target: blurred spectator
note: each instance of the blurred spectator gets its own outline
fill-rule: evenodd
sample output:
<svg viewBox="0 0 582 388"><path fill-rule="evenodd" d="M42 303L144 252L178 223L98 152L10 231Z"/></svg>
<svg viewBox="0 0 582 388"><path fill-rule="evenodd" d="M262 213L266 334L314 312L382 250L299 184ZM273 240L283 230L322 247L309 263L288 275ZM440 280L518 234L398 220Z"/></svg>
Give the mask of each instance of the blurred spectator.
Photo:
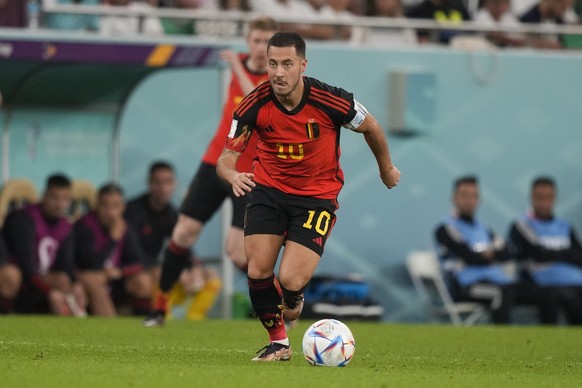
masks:
<svg viewBox="0 0 582 388"><path fill-rule="evenodd" d="M278 21L282 18L289 17L299 18L306 21L318 22L320 15L319 11L313 8L309 3L302 0L251 0L251 7L254 11L262 13ZM311 39L329 40L335 38L335 28L328 26L316 24L288 23L281 23L281 30L293 31L301 34L304 38Z"/></svg>
<svg viewBox="0 0 582 388"><path fill-rule="evenodd" d="M459 0L425 0L406 13L406 17L416 19L429 19L434 20L443 24L461 24L462 21L471 19L465 6ZM459 34L452 31L442 31L436 34L439 42L448 43L452 37ZM428 30L418 30L417 35L420 43L427 43L430 39L430 34Z"/></svg>
<svg viewBox="0 0 582 388"><path fill-rule="evenodd" d="M410 45L416 43L416 35L412 29L395 29L370 27L365 30L365 41L368 45L379 46L397 45L399 44ZM404 17L404 11L400 0L367 0L366 16L384 18L399 18Z"/></svg>
<svg viewBox="0 0 582 388"><path fill-rule="evenodd" d="M46 188L40 203L28 206L9 215L5 222L3 232L12 261L18 265L24 279L21 291L16 301L16 312L38 313L51 311L60 315L83 314L85 303L84 295L81 287L75 282L73 263L70 259L71 239L71 226L67 218L67 213L71 200L71 181L66 177L57 173L47 179Z"/></svg>
<svg viewBox="0 0 582 388"><path fill-rule="evenodd" d="M173 166L169 163L164 161L156 161L150 165L148 180L148 191L127 203L125 218L130 226L136 231L140 245L145 255L144 267L151 275L153 284L159 284L161 253L166 240L170 238L178 217L177 209L170 202L176 186L176 180Z"/></svg>
<svg viewBox="0 0 582 388"><path fill-rule="evenodd" d="M400 0L368 0L366 12L366 16L394 18L395 17L403 17L404 13L402 5Z"/></svg>
<svg viewBox="0 0 582 388"><path fill-rule="evenodd" d="M80 279L88 294L90 311L93 315L113 316L117 314L114 302L119 306L123 303L127 293L132 298L134 314L143 314L150 309L152 290L152 279L143 269L145 260L135 232L132 228L128 227L123 217L125 206L122 189L114 184L106 184L99 189L96 208L76 222L74 228L74 256Z"/></svg>
<svg viewBox="0 0 582 388"><path fill-rule="evenodd" d="M13 312L13 303L21 287L21 273L17 266L11 263L8 251L2 234L0 234L0 314L10 313Z"/></svg>
<svg viewBox="0 0 582 388"><path fill-rule="evenodd" d="M532 7L520 17L520 21L524 23L543 23L564 24L564 14L568 6L568 0L542 0Z"/></svg>
<svg viewBox="0 0 582 388"><path fill-rule="evenodd" d="M186 308L185 317L191 320L200 320L206 318L209 312L213 306L222 286L222 283L217 272L207 266L199 259L192 256L191 265L182 271L178 282L173 287L168 300L168 311L167 318L171 319L176 308L181 305Z"/></svg>
<svg viewBox="0 0 582 388"><path fill-rule="evenodd" d="M100 32L105 35L135 35L140 34L154 36L163 34L163 28L160 21L157 17L123 16L106 15L102 17L100 23ZM149 3L140 1L130 0L107 0L107 4L113 7L125 7L131 10L148 10L153 9Z"/></svg>
<svg viewBox="0 0 582 388"><path fill-rule="evenodd" d="M0 0L0 27L24 27L26 24L26 0Z"/></svg>
<svg viewBox="0 0 582 388"><path fill-rule="evenodd" d="M334 33L333 39L338 40L348 40L352 43L359 44L363 41L364 32L361 27L352 27L350 22L353 22L355 15L348 10L351 0L327 0L325 4L319 9L319 16L328 18L342 22L348 22L348 25L342 25L332 26Z"/></svg>
<svg viewBox="0 0 582 388"><path fill-rule="evenodd" d="M582 324L582 246L575 230L568 222L555 216L553 210L556 198L556 188L554 180L548 177L538 177L533 182L531 190L531 210L520 220L514 223L510 229L509 240L515 255L523 265L523 284L529 291L523 294L536 302L542 301L544 304L564 308L570 323L575 324ZM558 323L554 313L554 318L543 323Z"/></svg>
<svg viewBox="0 0 582 388"><path fill-rule="evenodd" d="M484 6L479 10L475 16L475 21L489 26L510 27L516 27L520 25L520 23L512 13L510 7L510 0L485 0ZM491 32L486 34L488 39L497 45L503 47L508 46L521 47L526 44L526 38L521 34L515 33Z"/></svg>
<svg viewBox="0 0 582 388"><path fill-rule="evenodd" d="M560 25L564 24L564 15L568 6L568 0L542 0L537 4L536 4L520 17L521 23L538 24L542 26ZM549 33L547 34L541 34L536 36L535 47L550 49L558 49L563 47L561 39L563 38L557 34Z"/></svg>
<svg viewBox="0 0 582 388"><path fill-rule="evenodd" d="M453 214L445 219L437 228L435 233L438 244L440 259L447 274L452 297L458 301L475 301L485 304L491 312L493 322L500 324L509 323L515 295L514 286L515 280L513 276L507 274L502 264L509 259L509 253L502 240L492 230L476 219L476 213L479 203L479 192L477 179L472 176L465 176L456 180L454 184L453 200L454 206Z"/></svg>
<svg viewBox="0 0 582 388"><path fill-rule="evenodd" d="M49 13L43 16L42 25L48 28L66 30L74 30L99 31L99 16L74 14L65 14ZM43 5L91 5L89 6L101 5L101 0L42 0Z"/></svg>
<svg viewBox="0 0 582 388"><path fill-rule="evenodd" d="M196 20L194 23L194 28L195 34L203 36L207 35L211 36L230 37L239 37L244 36L243 23L235 20ZM248 0L218 0L217 3L206 3L203 9L225 11L235 11L246 12L251 10L250 5Z"/></svg>

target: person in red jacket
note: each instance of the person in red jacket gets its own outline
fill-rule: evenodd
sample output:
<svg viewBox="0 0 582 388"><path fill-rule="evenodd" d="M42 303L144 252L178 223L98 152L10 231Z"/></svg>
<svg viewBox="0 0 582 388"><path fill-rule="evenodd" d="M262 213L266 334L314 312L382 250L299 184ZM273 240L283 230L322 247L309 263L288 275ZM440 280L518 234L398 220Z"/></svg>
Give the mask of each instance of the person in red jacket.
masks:
<svg viewBox="0 0 582 388"><path fill-rule="evenodd" d="M267 80L266 69L266 53L267 41L278 29L278 24L270 18L263 17L250 21L246 42L249 50L248 54L236 54L228 49L221 53L222 59L230 65L232 72L231 80L220 123L214 137L202 159L202 163L193 179L180 209L180 215L165 253L159 287L152 312L144 319L144 327L163 326L167 307L169 292L178 279L183 269L190 264L191 248L196 242L206 223L219 209L225 199L230 197L233 203L233 216L231 222L231 227L226 239L226 253L236 266L246 273L247 263L243 246L243 223L246 200L233 195L228 186L216 176L216 163L221 153L230 130L232 113L241 100L260 83ZM249 145L239 160L237 165L244 170L249 169L256 152L256 143Z"/></svg>

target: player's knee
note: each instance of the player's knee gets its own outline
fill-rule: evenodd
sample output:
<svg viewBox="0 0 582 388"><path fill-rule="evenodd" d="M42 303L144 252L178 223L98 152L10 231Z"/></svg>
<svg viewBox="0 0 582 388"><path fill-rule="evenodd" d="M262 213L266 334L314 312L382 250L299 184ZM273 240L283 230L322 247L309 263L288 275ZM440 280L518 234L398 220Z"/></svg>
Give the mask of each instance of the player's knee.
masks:
<svg viewBox="0 0 582 388"><path fill-rule="evenodd" d="M247 268L247 260L244 252L244 248L242 246L233 244L226 244L225 251L226 255L230 258L234 265L235 265L240 269Z"/></svg>
<svg viewBox="0 0 582 388"><path fill-rule="evenodd" d="M22 282L22 276L20 271L17 266L11 265L7 265L3 268L2 285L1 289L4 297L14 297L18 292L21 286Z"/></svg>
<svg viewBox="0 0 582 388"><path fill-rule="evenodd" d="M279 281L282 287L288 290L292 291L296 291L304 289L309 280L302 277L295 276L294 277L279 273Z"/></svg>
<svg viewBox="0 0 582 388"><path fill-rule="evenodd" d="M202 229L202 224L198 221L192 218L182 215L180 216L172 234L172 239L174 243L183 248L188 248L193 245L196 241Z"/></svg>
<svg viewBox="0 0 582 388"><path fill-rule="evenodd" d="M139 298L145 298L151 295L152 289L152 280L150 276L145 272L141 272L128 279L127 287L128 292Z"/></svg>

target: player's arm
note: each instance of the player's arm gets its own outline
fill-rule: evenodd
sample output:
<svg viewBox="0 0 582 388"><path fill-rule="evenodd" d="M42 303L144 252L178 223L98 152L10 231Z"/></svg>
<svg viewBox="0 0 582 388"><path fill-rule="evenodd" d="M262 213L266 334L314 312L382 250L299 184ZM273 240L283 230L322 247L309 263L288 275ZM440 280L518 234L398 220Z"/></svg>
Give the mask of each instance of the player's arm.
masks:
<svg viewBox="0 0 582 388"><path fill-rule="evenodd" d="M250 192L255 185L253 181L254 175L253 173L239 172L236 168L236 163L242 153L225 148L218 160L217 165L217 172L218 176L227 182L232 186L233 193L238 197L243 196L248 192Z"/></svg>
<svg viewBox="0 0 582 388"><path fill-rule="evenodd" d="M381 179L384 184L390 189L396 186L400 179L400 171L393 165L390 154L386 137L383 130L375 118L362 106L356 102L358 113L359 114L365 114L363 121L360 125L356 126L352 124L349 128L355 131L363 134L368 145L375 157L378 165ZM354 120L356 120L358 115L355 116Z"/></svg>
<svg viewBox="0 0 582 388"><path fill-rule="evenodd" d="M111 240L108 243L103 249L98 250L96 246L96 240L92 230L78 221L74 228L74 259L76 266L84 270L98 270L102 269L104 263L115 247L116 242Z"/></svg>
<svg viewBox="0 0 582 388"><path fill-rule="evenodd" d="M236 76L238 80L244 95L246 95L253 91L257 85L254 84L248 76L242 63L237 53L231 50L223 50L220 54L221 58L230 65L234 76Z"/></svg>

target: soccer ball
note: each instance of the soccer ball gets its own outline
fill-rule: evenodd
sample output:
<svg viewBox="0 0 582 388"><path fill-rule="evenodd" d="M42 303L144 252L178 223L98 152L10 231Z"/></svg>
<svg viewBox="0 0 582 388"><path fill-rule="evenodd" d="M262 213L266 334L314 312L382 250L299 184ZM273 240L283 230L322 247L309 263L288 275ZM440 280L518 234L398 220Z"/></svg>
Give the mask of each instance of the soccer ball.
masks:
<svg viewBox="0 0 582 388"><path fill-rule="evenodd" d="M311 325L305 332L302 342L303 353L307 361L312 365L342 367L348 364L351 360L355 351L355 340L349 328L343 322L333 319L322 319Z"/></svg>

